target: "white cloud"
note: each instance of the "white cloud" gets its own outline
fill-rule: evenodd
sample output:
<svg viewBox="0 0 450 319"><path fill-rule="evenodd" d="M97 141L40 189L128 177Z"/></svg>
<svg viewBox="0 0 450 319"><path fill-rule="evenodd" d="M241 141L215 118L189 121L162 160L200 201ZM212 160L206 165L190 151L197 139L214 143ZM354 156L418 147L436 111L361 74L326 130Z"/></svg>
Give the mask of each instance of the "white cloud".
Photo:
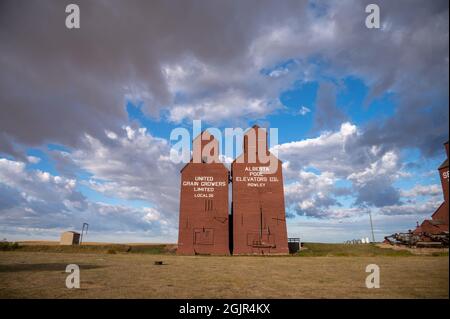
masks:
<svg viewBox="0 0 450 319"><path fill-rule="evenodd" d="M442 196L442 189L441 185L434 184L432 185L416 185L412 188L407 190L402 190L400 194L404 197L412 198L416 198L420 196Z"/></svg>
<svg viewBox="0 0 450 319"><path fill-rule="evenodd" d="M287 68L278 68L280 69L276 69L272 71L268 74L271 77L276 77L274 78L282 76L288 73L289 73L289 69Z"/></svg>
<svg viewBox="0 0 450 319"><path fill-rule="evenodd" d="M218 123L225 120L235 120L244 117L260 118L281 107L277 99L272 98L258 97L253 96L240 90L230 89L213 97L208 96L203 98L195 99L187 103L177 104L169 110L169 120L173 122L178 123L186 119L201 119L208 122L214 123Z"/></svg>
<svg viewBox="0 0 450 319"><path fill-rule="evenodd" d="M311 111L308 107L304 106L301 106L299 111L298 113L303 116L311 112Z"/></svg>
<svg viewBox="0 0 450 319"><path fill-rule="evenodd" d="M129 238L136 236L146 237L150 240L157 238L161 242L165 235L165 242L176 240L176 224L173 219L173 215L163 214L154 207L134 207L123 204L116 205L88 200L77 189L77 184L76 180L54 175L38 170L27 170L24 163L0 158L0 221L2 233L12 234L18 232L24 235L37 231L42 234L42 238L50 238L64 229L78 230L83 222L89 222L92 236L116 233L119 240L121 232L126 232Z"/></svg>
<svg viewBox="0 0 450 319"><path fill-rule="evenodd" d="M162 109L170 120L177 123L189 119L200 118L219 124L232 120L242 121L260 119L280 109L279 95L298 81L321 81L325 78L340 80L349 74L361 79L369 89L368 102L388 92L396 93L398 105L396 114L364 128L346 122L336 131L322 132L319 137L279 145L279 154L284 163L287 186L294 190L299 181L316 180L332 174L334 184L339 180L350 180L361 205L385 205L388 197L389 207L398 207L398 195L410 198L425 191L418 189L397 193L391 182L403 176L399 149L408 146L418 147L429 156L436 148L434 141L448 135L448 4L444 1L412 2L407 10L391 1L382 2L387 15L383 21L383 30L368 37L360 15L364 10L364 2L349 0L311 6L307 1L288 1L282 6L272 1L257 7L250 3L237 6L225 2L190 10L177 3L144 3L134 6L118 3L91 2L86 11L102 12L93 28L81 29L79 39L68 39L64 29L45 27L59 20L46 5L35 4L25 13L12 3L3 10L10 20L1 34L1 42L10 44L2 51L0 61L0 109L5 116L0 117L0 150L17 157L28 146L42 146L49 141L69 147L80 147L71 154L60 152L57 169L79 166L94 176L85 184L107 195L151 201L161 216L176 216L178 168L171 163L166 141L154 138L143 130L127 127L124 132L117 133L127 116L123 106L126 97L143 103L142 111L157 117ZM19 201L35 203L21 211L29 214L49 210L73 210L87 204L75 190L77 184L72 177L53 176L45 172L27 171L23 162L2 163L1 207L9 209ZM312 197L290 194L304 210L333 198L311 187ZM117 18L116 12L124 13L133 23L111 25L111 18ZM94 52L95 58L89 60L67 52ZM290 59L296 61L292 68L272 68ZM23 33L23 15L34 28ZM312 177L305 176L306 167L320 171ZM320 128L333 129L326 120ZM37 163L37 158L22 158L30 163ZM268 75L260 70L273 69ZM335 186L323 185L327 189Z"/></svg>
<svg viewBox="0 0 450 319"><path fill-rule="evenodd" d="M346 177L357 168L363 168L371 160L366 156L364 148L358 149L364 153L358 155L358 158L354 158L352 148L347 146L354 144L360 135L356 126L350 123L343 123L339 131L333 132L324 132L317 137L308 139L281 144L274 147L273 150L277 151L280 159L284 162L289 162L286 172L288 178L294 175L304 167L311 166L321 171L331 171L338 177ZM362 163L355 163L355 160L364 156Z"/></svg>
<svg viewBox="0 0 450 319"><path fill-rule="evenodd" d="M324 132L318 137L281 144L274 147L278 152L279 157L283 162L283 171L285 178L285 185L286 201L290 210L302 215L324 218L336 216L348 216L364 209L359 207L379 208L390 207L391 211L403 213L404 201L410 202L412 197L422 194L426 196L433 196L439 192L437 187L428 187L418 186L412 191L402 191L393 185L396 181L409 176L403 169L403 165L398 150L394 149L387 149L381 145L366 145L360 141L363 134L357 126L350 123L343 123L338 131L330 132ZM357 208L353 211L348 209L350 199L350 204ZM336 186L339 181L343 182L345 187ZM342 196L347 197L343 206Z"/></svg>
<svg viewBox="0 0 450 319"><path fill-rule="evenodd" d="M333 196L334 184L336 181L334 174L330 172L324 172L320 174L305 171L301 170L298 174L294 182L285 185L284 189L288 212L317 217L325 217L328 212L329 207L337 204L337 202Z"/></svg>
<svg viewBox="0 0 450 319"><path fill-rule="evenodd" d="M260 4L257 9L251 4L213 3L191 11L178 3L140 2L130 6L120 3L91 2L85 9L90 12L102 12L92 28L81 29L78 39L67 39L64 29L48 28L40 22L59 23L49 6L34 4L25 18L34 28L23 33L23 12L12 3L4 9L11 21L1 35L1 42L11 44L2 51L0 104L6 116L0 117L0 146L4 152L16 156L22 149L21 145L40 146L48 141L74 148L85 132L100 139L114 136L104 133L105 129L117 130L128 117L123 107L124 100L129 98L141 102L143 113L156 117L168 114L171 121L177 122L196 117L205 117L214 122L259 120L279 109L278 100L280 94L298 82L318 81L321 88L325 78L339 81L350 75L362 80L370 91L366 103L388 92L394 92L398 97L399 111L387 121L381 120L368 137L400 146L417 146L431 154L437 146L428 146L433 140L447 135L448 127L435 119L443 116L442 123L448 123L448 113L445 108L448 95L448 9L444 1L427 2L413 1L406 10L390 1L383 1L383 9L389 13L382 22L391 29L368 35L361 18L365 3L353 0L312 5L307 1L287 1L282 7L271 1ZM111 25L111 19L117 19L117 11L135 22ZM95 52L96 59L84 59L66 52ZM294 68L278 67L287 61L295 61ZM418 125L424 130L414 139L410 139ZM438 102L428 112L430 100ZM72 73L72 77L66 77L61 69ZM62 98L69 106L61 109ZM321 128L330 129L326 120ZM61 43L58 47L52 46L50 42ZM117 42L124 44L117 50ZM269 75L261 70L272 70Z"/></svg>
<svg viewBox="0 0 450 319"><path fill-rule="evenodd" d="M350 174L347 178L355 183L360 185L379 177L380 176L388 176L392 179L398 178L398 174L400 167L399 159L398 155L394 151L390 151L385 153L382 157L374 162L370 163L368 167L364 170L355 172Z"/></svg>
<svg viewBox="0 0 450 319"><path fill-rule="evenodd" d="M35 164L39 163L41 159L37 157L33 156L27 156L27 159L29 163Z"/></svg>
<svg viewBox="0 0 450 319"><path fill-rule="evenodd" d="M105 132L108 138L112 139L113 140L117 139L117 134L111 131L106 130L106 132Z"/></svg>
<svg viewBox="0 0 450 319"><path fill-rule="evenodd" d="M145 128L133 128L126 125L121 133L117 135L113 142L107 144L91 136L86 135L83 146L73 152L71 156L74 164L92 174L91 178L83 183L92 189L108 196L116 197L128 200L142 200L156 205L156 209L166 216L170 216L174 222L177 222L179 185L178 181L180 165L174 164L170 159L170 144L164 139L154 137L147 132Z"/></svg>
<svg viewBox="0 0 450 319"><path fill-rule="evenodd" d="M76 182L74 179L65 178L60 176L54 176L46 172L39 170L26 171L26 165L22 162L5 159L0 158L0 183L18 191L26 202L40 201L45 202L58 202L66 199L70 202L78 202L78 204L82 204L84 200L83 196L75 190Z"/></svg>
<svg viewBox="0 0 450 319"><path fill-rule="evenodd" d="M96 232L104 234L115 232L128 236L136 235L162 239L165 235L168 241L176 241L176 228L178 220L179 166L172 163L169 156L170 146L166 140L154 137L144 129L125 126L122 131L117 133L106 143L89 135L85 136L84 143L72 153L60 152L64 163L84 170L92 176L87 180L80 181L38 170L27 170L24 162L0 159L0 206L2 210L2 223L11 229L21 227L32 229L59 229L75 227L87 220L98 228ZM405 204L394 197L390 198L384 191L395 192L391 185L392 181L402 177L399 154L395 151L357 144L361 135L357 126L349 123L343 123L338 131L324 132L317 137L276 146L283 163L285 178L285 195L288 215L296 214L321 219L335 219L346 220L366 215L370 209L375 216L417 216L430 215L438 203L436 196L440 191L438 185L426 186L417 185L412 189L399 192L401 197L409 200ZM138 207L121 204L115 205L89 200L76 190L79 183L114 199L140 200L144 203ZM349 196L357 198L356 206L341 203L341 196ZM351 186L338 187L337 183L342 180L352 181ZM417 196L432 197L424 202L414 201Z"/></svg>
<svg viewBox="0 0 450 319"><path fill-rule="evenodd" d="M443 201L433 198L431 198L424 202L419 202L415 201L412 203L392 205L387 206L379 208L378 212L383 215L412 215L419 216L421 220L427 216L430 217Z"/></svg>
<svg viewBox="0 0 450 319"><path fill-rule="evenodd" d="M72 179L59 176L55 176L39 170L27 170L25 164L26 163L4 159L0 159L0 217L2 225L25 226L35 226L39 225L46 226L63 223L69 219L71 215L86 209L88 205L84 196L76 190L76 181Z"/></svg>

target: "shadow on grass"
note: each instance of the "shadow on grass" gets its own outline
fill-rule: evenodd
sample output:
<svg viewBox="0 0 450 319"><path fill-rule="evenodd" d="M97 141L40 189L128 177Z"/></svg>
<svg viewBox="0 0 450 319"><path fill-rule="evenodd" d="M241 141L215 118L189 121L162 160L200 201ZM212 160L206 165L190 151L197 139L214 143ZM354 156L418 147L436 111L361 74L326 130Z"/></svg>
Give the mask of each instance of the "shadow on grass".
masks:
<svg viewBox="0 0 450 319"><path fill-rule="evenodd" d="M12 272L33 271L58 271L65 272L66 266L67 268L68 263L39 263L37 264L8 264L0 265L0 272ZM95 265L89 264L79 264L80 270L92 269L103 268L104 266Z"/></svg>

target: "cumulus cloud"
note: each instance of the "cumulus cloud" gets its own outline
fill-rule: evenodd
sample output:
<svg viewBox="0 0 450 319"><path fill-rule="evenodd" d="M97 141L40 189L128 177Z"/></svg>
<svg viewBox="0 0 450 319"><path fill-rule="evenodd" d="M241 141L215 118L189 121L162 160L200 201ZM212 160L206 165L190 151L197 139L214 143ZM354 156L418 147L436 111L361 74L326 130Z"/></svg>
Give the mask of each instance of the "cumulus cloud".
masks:
<svg viewBox="0 0 450 319"><path fill-rule="evenodd" d="M245 117L250 118L257 118L262 117L274 110L281 108L280 102L273 98L267 98L262 95L256 97L239 90L231 89L213 97L207 97L199 99L194 102L182 103L177 104L169 111L169 120L174 122L179 123L186 119L201 119L210 123L219 123L224 120L229 119L237 119Z"/></svg>
<svg viewBox="0 0 450 319"><path fill-rule="evenodd" d="M424 202L416 202L407 204L395 205L390 205L380 208L378 212L382 215L412 215L419 216L422 218L431 216L434 212L436 208L438 208L442 201L439 201L435 199L430 199Z"/></svg>
<svg viewBox="0 0 450 319"><path fill-rule="evenodd" d="M156 205L156 208L166 215L171 217L173 222L177 221L179 188L179 172L182 164L174 164L169 157L171 147L167 140L154 137L143 128L133 128L126 125L118 134L110 137L107 143L88 135L85 136L83 146L71 153L70 157L73 167L89 172L92 177L82 183L96 191L109 196L121 198L127 200L142 200Z"/></svg>
<svg viewBox="0 0 450 319"><path fill-rule="evenodd" d="M180 164L171 163L169 155L170 145L166 140L154 137L143 128L125 126L116 135L106 131L107 139L103 141L86 134L82 146L70 153L63 151L53 151L52 155L61 168L70 173L74 170L88 173L88 178L77 181L73 178L53 175L39 170L28 170L24 162L0 159L0 207L2 211L2 223L12 229L52 229L73 228L87 220L95 226L98 233L110 233L143 234L149 238L163 238L175 240L178 209L179 174ZM285 196L288 217L298 215L322 219L352 219L367 215L370 211L386 216L409 215L413 216L430 215L437 203L435 196L439 187L425 187L418 185L409 190L399 191L392 186L393 182L403 176L398 154L394 151L386 151L377 147L353 148L361 134L355 125L344 123L338 131L323 133L315 138L275 146L280 152L286 177ZM127 200L141 200L144 204L138 208L121 204L114 205L86 199L77 189L78 184L109 197ZM342 197L354 198L353 206L342 205ZM424 202L416 201L416 195L433 197ZM340 180L349 181L351 186L337 186ZM362 152L367 154L363 161L355 155ZM323 153L327 156L306 156L311 153L316 154ZM399 197L408 199L407 203L401 202ZM326 165L327 160L335 165Z"/></svg>
<svg viewBox="0 0 450 319"><path fill-rule="evenodd" d="M353 147L357 142L361 135L356 125L347 122L342 124L339 130L335 131L327 131L316 137L302 140L285 143L273 147L273 150L278 153L280 158L285 164L285 174L288 179L295 177L297 173L304 167L312 166L321 171L331 171L339 178L346 177L352 173L355 169L363 169L375 158L367 147L361 147L357 149Z"/></svg>
<svg viewBox="0 0 450 319"><path fill-rule="evenodd" d="M25 206L28 203L35 203L50 213L52 210L67 211L71 208L75 208L82 209L85 205L85 199L83 195L76 190L76 180L58 176L54 176L46 172L39 170L27 171L25 163L6 159L0 159L0 183L9 188L18 190ZM47 203L57 204L57 206L47 206Z"/></svg>
<svg viewBox="0 0 450 319"><path fill-rule="evenodd" d="M38 225L42 223L49 223L50 225L66 219L68 215L84 210L87 206L86 198L81 193L76 190L76 182L75 180L53 175L39 170L27 171L25 163L21 162L4 159L0 159L0 184L2 189L0 210L2 211L1 218L3 224L19 224Z"/></svg>
<svg viewBox="0 0 450 319"><path fill-rule="evenodd" d="M177 122L194 117L203 117L211 121L222 121L263 117L279 109L278 94L297 81L320 81L319 108L315 116L318 128L333 129L345 117L335 105L333 84L323 80L347 74L359 77L370 87L369 102L387 92L395 92L399 97L399 108L394 116L386 121L370 123L370 130L366 130L364 143L419 147L426 155L434 154L447 134L448 107L448 3L444 1L380 1L384 26L380 31L364 28L365 4L359 1L285 1L281 7L276 1L202 3L181 1L138 1L78 2L83 16L80 29L69 31L64 27L65 2L50 0L38 3L4 2L1 9L0 106L4 116L0 117L0 151L20 157L21 145L38 145L50 141L76 147L85 133L103 140L105 128L116 132L126 120L125 99L142 101L144 113L157 118L166 109L170 120ZM273 67L287 60L297 61L299 68ZM260 71L265 68L274 68L267 74Z"/></svg>
<svg viewBox="0 0 450 319"><path fill-rule="evenodd" d="M394 149L388 150L378 145L361 145L360 140L364 138L364 132L355 125L348 123L343 123L337 131L324 132L318 137L281 144L274 147L278 152L279 158L284 161L283 166L286 183L285 189L287 205L290 210L300 215L323 218L339 216L351 217L352 212L357 215L367 213L367 207L372 209L390 207L392 212L401 212L408 197L416 196L420 193L426 196L435 195L438 191L436 187L428 188L419 186L409 191L402 191L395 186L395 182L410 175L405 172L398 150ZM342 207L340 197L349 197L353 199L352 207ZM345 181L351 185L339 187L337 181ZM307 172L308 168L318 172ZM428 204L428 211L432 209ZM411 210L411 214L417 210Z"/></svg>
<svg viewBox="0 0 450 319"><path fill-rule="evenodd" d="M3 152L14 153L14 143L29 145L38 145L49 140L74 147L85 133L101 138L105 129L117 131L127 118L124 108L125 98L144 102L143 109L147 115L158 117L161 109L179 106L189 108L197 101L201 104L216 99L221 100L221 93L229 90L245 92L242 96L250 101L262 100L271 89L259 87L247 90L239 85L247 82L250 89L253 79L263 78L254 67L246 49L255 36L262 33L261 25L269 26L282 19L291 10L301 13L306 4L295 1L279 6L274 2L257 3L247 2L239 5L229 2L207 3L158 1L154 2L136 1L125 3L121 1L102 2L82 1L77 2L81 10L82 20L81 29L70 31L64 27L65 2L49 0L42 3L20 3L13 1L3 3L1 13L2 27L0 33L1 52L0 103L4 115L0 119L1 134L0 143ZM187 96L188 102L179 101L178 96ZM180 86L181 81L192 85ZM271 93L268 98L277 98ZM183 113L183 118L188 117L188 113ZM207 91L210 98L204 96Z"/></svg>
<svg viewBox="0 0 450 319"><path fill-rule="evenodd" d="M301 106L299 111L298 113L303 116L311 112L311 111L308 107L304 106Z"/></svg>
<svg viewBox="0 0 450 319"><path fill-rule="evenodd" d="M401 149L418 148L425 159L442 151L442 142L448 138L448 51L448 1L378 1L382 14L382 30L365 29L365 3L357 0L335 1L286 1L281 5L275 1L216 2L168 1L78 1L81 11L81 29L68 31L64 25L66 2L46 0L38 2L3 1L0 12L0 153L8 158L2 162L0 185L0 207L5 213L2 218L12 223L21 215L38 229L41 225L34 213L49 216L47 227L57 220L66 225L82 212L92 212L96 217L109 215L133 227L164 220L176 221L178 194L178 167L169 160L169 146L166 140L156 138L142 129L129 126L125 106L126 101L140 102L146 116L174 124L197 118L220 126L230 122L266 121L268 115L284 110L278 96L298 83L314 81L319 84L315 108L311 112L315 137L275 146L285 169L287 203L293 212L309 216L350 216L374 207L387 215L407 213L411 199L416 195L433 197L435 192L417 188L407 191L398 191L393 182L403 177ZM370 90L361 108L367 111L373 101L387 94L394 96L396 104L393 114L357 126L337 101L342 77L357 76ZM28 146L40 147L48 143L57 143L69 148L69 152L51 151L59 176L36 170L27 170L26 164L38 164L39 159L25 154ZM90 202L77 189L80 184L104 195L127 200L143 200L150 204L144 209ZM354 196L354 207L342 207L337 196ZM79 169L91 176L85 180L78 180ZM349 187L336 187L340 180L350 183ZM309 108L301 107L299 114L309 114ZM53 214L63 214L67 219L53 218Z"/></svg>
<svg viewBox="0 0 450 319"><path fill-rule="evenodd" d="M335 180L333 173L327 172L320 174L315 174L311 172L301 171L298 174L296 181L285 186L285 198L288 208L288 212L294 212L300 215L304 215L318 217L323 217L328 214L324 213L330 206L338 204L336 199L332 196Z"/></svg>
<svg viewBox="0 0 450 319"><path fill-rule="evenodd" d="M149 239L167 236L166 240L174 240L175 228L173 221L168 215L162 214L156 207L134 207L120 204L115 205L89 200L77 190L77 184L75 180L53 175L39 170L28 170L23 162L0 159L0 210L1 232L10 233L17 231L25 235L30 232L43 229L60 231L69 229L78 230L83 222L88 222L91 226L91 230L98 235L104 233L116 233L120 235L121 232L139 233Z"/></svg>
<svg viewBox="0 0 450 319"><path fill-rule="evenodd" d="M402 173L398 155L393 151L388 151L381 158L369 164L367 168L361 171L354 172L347 177L348 180L352 181L357 195L356 203L362 205L372 205L379 207L396 204L400 203L400 195L399 190L392 186L392 183L405 173Z"/></svg>
<svg viewBox="0 0 450 319"><path fill-rule="evenodd" d="M420 196L442 196L442 189L441 185L438 185L434 184L432 185L416 185L412 188L407 190L403 190L402 189L401 194L403 197L416 198ZM432 173L436 174L436 171Z"/></svg>
<svg viewBox="0 0 450 319"><path fill-rule="evenodd" d="M373 205L376 207L381 207L400 203L400 199L399 190L392 185L392 180L385 176L381 176L365 183L361 185L357 184L355 188L357 193L356 204L363 205Z"/></svg>

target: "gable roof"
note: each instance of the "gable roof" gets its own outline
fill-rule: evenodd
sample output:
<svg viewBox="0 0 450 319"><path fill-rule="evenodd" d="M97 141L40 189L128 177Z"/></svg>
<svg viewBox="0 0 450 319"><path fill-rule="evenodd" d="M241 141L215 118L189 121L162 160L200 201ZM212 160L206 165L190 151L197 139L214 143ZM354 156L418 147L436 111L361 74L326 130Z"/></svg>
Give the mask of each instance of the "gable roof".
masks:
<svg viewBox="0 0 450 319"><path fill-rule="evenodd" d="M258 131L258 129L262 129L267 132L268 131L264 128L261 128L259 125L255 124L245 132L244 133L244 137L250 133L250 131L254 130ZM266 137L266 145L269 155L274 157L281 163L283 162L276 156L271 152L270 151L267 142L268 142ZM234 159L232 163L234 163L238 160L237 159L242 157L243 155L244 157L244 149L243 151L238 157ZM266 135L267 137L267 134Z"/></svg>
<svg viewBox="0 0 450 319"><path fill-rule="evenodd" d="M449 166L449 161L447 158L439 167L438 169L440 170L441 169L448 168Z"/></svg>
<svg viewBox="0 0 450 319"><path fill-rule="evenodd" d="M217 141L217 139L205 129L193 139L192 144L193 146L194 144L194 142L199 138L204 135L210 137L210 138L212 137L209 142L216 141ZM181 174L185 168L190 164L193 164L193 157L191 154L191 158L190 161L183 166L180 171ZM220 162L209 163L212 164L222 164L224 168L228 171L229 171L228 169L220 159L218 157L219 161ZM197 164L201 164L199 163L194 163ZM205 164L209 164L207 163L202 163Z"/></svg>

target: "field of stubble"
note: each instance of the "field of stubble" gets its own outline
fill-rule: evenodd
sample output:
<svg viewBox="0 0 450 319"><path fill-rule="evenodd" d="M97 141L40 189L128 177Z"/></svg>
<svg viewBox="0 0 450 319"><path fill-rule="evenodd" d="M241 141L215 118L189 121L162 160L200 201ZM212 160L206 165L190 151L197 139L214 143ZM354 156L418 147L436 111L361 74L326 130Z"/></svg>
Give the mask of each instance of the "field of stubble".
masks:
<svg viewBox="0 0 450 319"><path fill-rule="evenodd" d="M327 256L244 257L178 256L172 254L78 253L45 252L39 251L0 251L0 298L449 298L449 256ZM68 264L79 264L81 275L81 289L68 289L65 285L66 276L65 269ZM368 264L376 264L380 267L381 277L381 287L377 289L368 289L365 285L365 279L368 274L364 270ZM164 265L155 265L154 261L163 261Z"/></svg>

